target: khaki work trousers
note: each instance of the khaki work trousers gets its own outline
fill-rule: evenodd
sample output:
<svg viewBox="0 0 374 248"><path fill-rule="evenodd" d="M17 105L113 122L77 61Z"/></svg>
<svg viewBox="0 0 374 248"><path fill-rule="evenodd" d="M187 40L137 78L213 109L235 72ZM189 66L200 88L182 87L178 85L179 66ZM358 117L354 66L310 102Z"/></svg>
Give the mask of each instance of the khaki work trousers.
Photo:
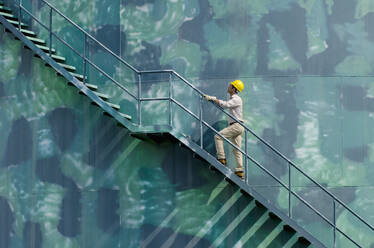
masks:
<svg viewBox="0 0 374 248"><path fill-rule="evenodd" d="M239 123L235 123L235 124L230 125L219 132L222 136L228 139L235 145L240 148L241 148L242 139L242 135L244 131L244 127L242 127ZM216 148L217 154L218 159L225 159L224 145L223 140L217 133L214 137L215 141ZM236 160L236 167L235 171L243 171L242 154L241 152L233 147L232 146L232 150Z"/></svg>

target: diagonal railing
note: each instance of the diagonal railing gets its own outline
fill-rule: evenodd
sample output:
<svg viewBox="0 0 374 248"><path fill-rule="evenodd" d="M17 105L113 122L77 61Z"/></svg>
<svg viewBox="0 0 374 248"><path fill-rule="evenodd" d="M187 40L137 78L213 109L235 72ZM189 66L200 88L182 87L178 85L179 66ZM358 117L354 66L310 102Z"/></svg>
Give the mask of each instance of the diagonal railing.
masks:
<svg viewBox="0 0 374 248"><path fill-rule="evenodd" d="M225 110L218 106L213 104L220 112L238 122L244 129L244 149L235 145L229 140L224 137L211 125L204 118L203 103L203 92L198 89L183 77L173 70L163 70L141 71L132 66L67 17L45 0L39 0L48 7L48 24L46 24L29 9L23 5L22 0L11 0L18 13L18 30L22 29L22 20L29 18L48 32L49 48L49 56L52 57L52 48L54 43L54 39L56 39L68 48L82 60L83 83L86 83L89 77L88 68L90 66L115 85L115 87L120 89L136 102L137 108L137 125L140 131L144 127L142 119L142 106L145 102L160 101L166 101L168 104L168 124L172 129L177 129L176 119L176 114L177 110L172 110L176 107L180 108L184 113L192 117L198 124L198 135L197 142L199 147L207 152L204 143L204 128L218 135L233 148L241 152L244 157L245 170L248 172L249 163L251 163L259 168L278 183L281 189L287 190L288 202L286 209L288 217L298 223L300 223L299 216L294 216L296 211L292 209L297 207L296 200L303 206L298 208L308 207L319 219L313 219L322 224L327 224L332 230L328 241L320 241L327 247L336 246L338 238L344 238L356 247L363 247L368 244L362 244L345 231L337 223L337 212L343 210L352 215L354 222L359 224L370 232L374 232L374 227L324 187L309 176L294 163L280 152ZM122 66L130 70L136 80L132 83L138 88L136 93L131 92L126 86L122 84L116 75L111 75L100 65L91 60L87 51L91 42L100 49L106 52ZM288 175L287 183L284 182L261 163L252 157L248 152L249 135L271 152L271 157L276 156L287 165ZM331 204L331 210L332 216L326 216L327 214L320 210L310 201L295 191L296 186L292 175L292 171L296 171L306 180L309 185L313 185L326 195ZM166 75L168 87L167 96L157 97L142 97L142 80L150 75L158 75L163 78L161 75ZM73 26L76 30L82 34L82 40L80 41L83 46L82 52L72 46L72 43L64 39L54 31L53 23L56 18L59 18ZM181 82L196 94L194 99L197 99L198 106L191 107L184 104L174 96L175 92L174 87L177 82ZM189 128L189 134L193 133L196 129L196 124L193 128ZM246 173L245 183L250 187L248 180L248 173ZM184 135L191 139L191 135Z"/></svg>

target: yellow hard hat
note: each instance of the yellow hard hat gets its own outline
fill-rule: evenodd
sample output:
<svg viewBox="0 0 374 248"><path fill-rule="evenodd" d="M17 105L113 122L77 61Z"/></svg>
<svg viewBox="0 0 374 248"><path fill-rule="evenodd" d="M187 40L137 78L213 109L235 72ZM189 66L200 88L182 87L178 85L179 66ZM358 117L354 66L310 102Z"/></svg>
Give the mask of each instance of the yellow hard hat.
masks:
<svg viewBox="0 0 374 248"><path fill-rule="evenodd" d="M240 80L236 80L230 83L232 85L240 92L244 89L244 85L242 81Z"/></svg>

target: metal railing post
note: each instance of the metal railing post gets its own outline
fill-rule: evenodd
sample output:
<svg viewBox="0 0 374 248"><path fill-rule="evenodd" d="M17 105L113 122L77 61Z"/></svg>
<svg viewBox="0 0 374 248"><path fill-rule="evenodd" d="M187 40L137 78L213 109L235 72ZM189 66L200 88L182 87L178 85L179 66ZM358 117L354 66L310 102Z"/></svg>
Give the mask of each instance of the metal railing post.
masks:
<svg viewBox="0 0 374 248"><path fill-rule="evenodd" d="M333 200L333 216L334 232L334 248L336 248L336 202L337 201Z"/></svg>
<svg viewBox="0 0 374 248"><path fill-rule="evenodd" d="M200 128L200 146L203 150L203 125L202 121L203 115L203 108L202 103L203 105L203 99L202 95L199 95L199 112Z"/></svg>
<svg viewBox="0 0 374 248"><path fill-rule="evenodd" d="M18 9L19 7L18 12L18 25L20 32L21 30L21 18L22 20L21 15L22 1L23 0L19 0L19 2Z"/></svg>
<svg viewBox="0 0 374 248"><path fill-rule="evenodd" d="M54 9L50 8L49 19L49 55L51 58L52 54L52 18L53 10Z"/></svg>
<svg viewBox="0 0 374 248"><path fill-rule="evenodd" d="M86 82L87 68L86 69L87 65L87 36L88 35L84 34L84 39L83 56L83 83L85 84Z"/></svg>
<svg viewBox="0 0 374 248"><path fill-rule="evenodd" d="M137 98L138 102L138 123L140 127L142 123L141 112L141 73L138 73L138 100Z"/></svg>
<svg viewBox="0 0 374 248"><path fill-rule="evenodd" d="M172 73L169 73L169 124L171 128L172 126L172 99L171 101L172 97Z"/></svg>
<svg viewBox="0 0 374 248"><path fill-rule="evenodd" d="M292 218L292 204L291 199L292 195L291 174L291 167L290 163L288 163L289 171L288 175L289 177L289 183L288 187L289 193L289 213L288 213L290 218Z"/></svg>
<svg viewBox="0 0 374 248"><path fill-rule="evenodd" d="M245 139L244 137L245 143L245 154L244 167L245 177L245 181L248 185L248 157L247 159L248 151L248 144L247 146L248 141L248 137L247 133L248 133L246 129L245 132Z"/></svg>

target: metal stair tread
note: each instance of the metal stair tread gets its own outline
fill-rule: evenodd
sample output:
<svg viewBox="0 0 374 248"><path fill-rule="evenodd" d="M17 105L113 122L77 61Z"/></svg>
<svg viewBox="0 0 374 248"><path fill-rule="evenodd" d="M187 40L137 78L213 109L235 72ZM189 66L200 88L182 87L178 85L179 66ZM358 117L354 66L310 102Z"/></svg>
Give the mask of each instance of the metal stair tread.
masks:
<svg viewBox="0 0 374 248"><path fill-rule="evenodd" d="M19 22L17 21L11 20L7 20L8 22L16 26L18 26ZM27 28L28 26L28 25L22 22L21 23L21 29L23 27Z"/></svg>
<svg viewBox="0 0 374 248"><path fill-rule="evenodd" d="M66 58L61 56L56 55L52 55L52 58L57 61L61 62L65 62L66 60Z"/></svg>
<svg viewBox="0 0 374 248"><path fill-rule="evenodd" d="M28 39L35 43L41 44L45 44L46 43L45 40L39 39L34 37L26 36Z"/></svg>
<svg viewBox="0 0 374 248"><path fill-rule="evenodd" d="M49 53L49 47L41 45L35 44L37 47L43 50L47 50ZM51 51L53 52L51 53L53 53L57 52L56 51L53 47Z"/></svg>
<svg viewBox="0 0 374 248"><path fill-rule="evenodd" d="M28 39L30 36L35 37L36 37L36 35L33 31L26 29L21 29L21 32L28 35Z"/></svg>
<svg viewBox="0 0 374 248"><path fill-rule="evenodd" d="M62 63L58 63L58 64L68 70L72 70L74 71L77 69L73 66Z"/></svg>
<svg viewBox="0 0 374 248"><path fill-rule="evenodd" d="M120 106L116 104L115 104L105 101L105 103L106 103L113 108L117 110L120 110Z"/></svg>
<svg viewBox="0 0 374 248"><path fill-rule="evenodd" d="M2 10L0 10L0 15L4 16L6 19L10 18L8 19L18 20L18 18L12 14L5 12Z"/></svg>
<svg viewBox="0 0 374 248"><path fill-rule="evenodd" d="M94 91L98 89L98 86L91 84L86 83L85 86L91 89L91 90L95 90Z"/></svg>
<svg viewBox="0 0 374 248"><path fill-rule="evenodd" d="M81 81L79 82L83 84L92 91L96 91L98 88L97 86L92 84L84 83ZM68 85L74 86L75 85L71 82L68 82ZM81 90L80 93L82 92Z"/></svg>
<svg viewBox="0 0 374 248"><path fill-rule="evenodd" d="M72 75L77 78L83 80L83 75L77 73L71 72Z"/></svg>
<svg viewBox="0 0 374 248"><path fill-rule="evenodd" d="M132 118L131 116L123 113L119 112L120 115L129 120L133 119Z"/></svg>
<svg viewBox="0 0 374 248"><path fill-rule="evenodd" d="M0 11L4 11L10 13L13 11L9 8L2 5L0 5Z"/></svg>
<svg viewBox="0 0 374 248"><path fill-rule="evenodd" d="M95 94L101 98L105 100L108 100L109 98L109 96L105 94L97 92L94 92L94 94Z"/></svg>

